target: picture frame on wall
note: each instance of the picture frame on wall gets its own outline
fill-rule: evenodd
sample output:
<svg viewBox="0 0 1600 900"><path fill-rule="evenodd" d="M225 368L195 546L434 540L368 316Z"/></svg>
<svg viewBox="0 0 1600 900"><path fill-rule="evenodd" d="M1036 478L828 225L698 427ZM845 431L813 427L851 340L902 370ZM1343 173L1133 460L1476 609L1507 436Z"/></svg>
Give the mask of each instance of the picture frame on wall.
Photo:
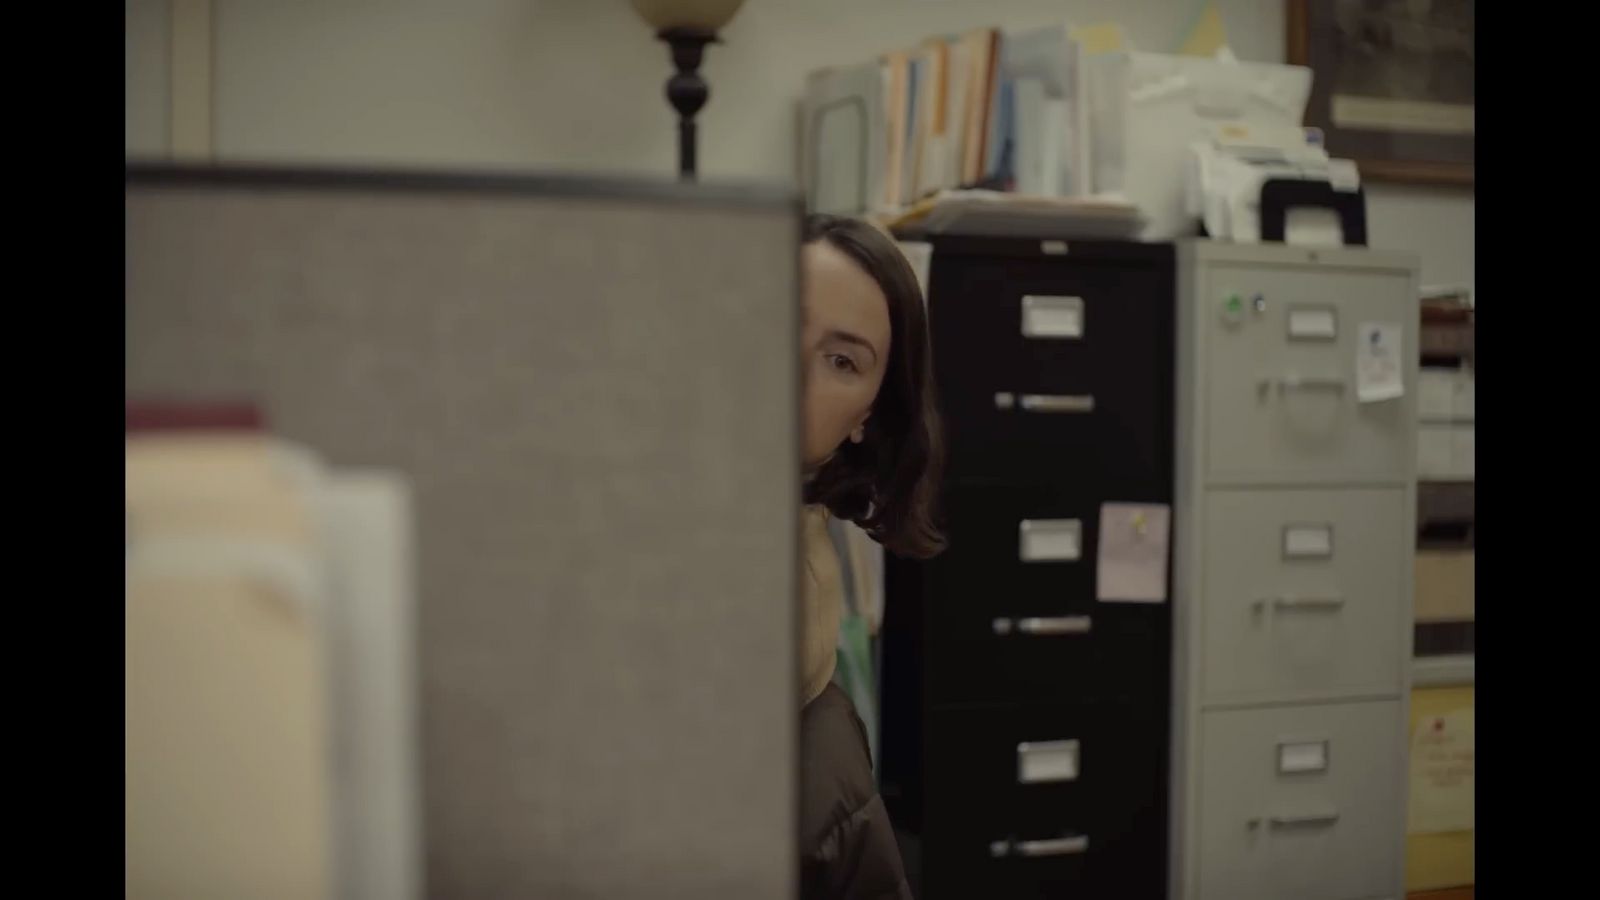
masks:
<svg viewBox="0 0 1600 900"><path fill-rule="evenodd" d="M1473 185L1475 178L1475 102L1474 0L1288 0L1286 61L1313 69L1313 86L1304 124L1322 129L1330 156L1355 160L1365 181Z"/></svg>

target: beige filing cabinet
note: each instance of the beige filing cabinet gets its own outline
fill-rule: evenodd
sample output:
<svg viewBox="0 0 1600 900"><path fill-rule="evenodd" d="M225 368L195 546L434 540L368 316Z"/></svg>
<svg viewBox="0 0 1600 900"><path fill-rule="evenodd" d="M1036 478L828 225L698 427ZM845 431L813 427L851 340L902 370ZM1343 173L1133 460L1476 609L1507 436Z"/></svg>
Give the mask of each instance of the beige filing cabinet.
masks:
<svg viewBox="0 0 1600 900"><path fill-rule="evenodd" d="M1418 308L1414 258L1364 249L1243 246L1194 241L1179 244L1177 464L1171 897L1186 900L1365 900L1402 895L1405 847L1407 706L1410 675L1414 551Z"/></svg>

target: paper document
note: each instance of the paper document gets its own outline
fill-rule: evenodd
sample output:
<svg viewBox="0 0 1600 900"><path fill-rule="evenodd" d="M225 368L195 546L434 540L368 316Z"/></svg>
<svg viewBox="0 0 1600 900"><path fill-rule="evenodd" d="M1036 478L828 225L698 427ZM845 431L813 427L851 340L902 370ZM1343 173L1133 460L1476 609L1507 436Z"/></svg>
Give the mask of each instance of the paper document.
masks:
<svg viewBox="0 0 1600 900"><path fill-rule="evenodd" d="M1170 529L1170 507L1165 505L1144 505L1109 503L1101 506L1097 571L1097 600L1105 602L1134 602L1161 603L1167 600L1167 566Z"/></svg>
<svg viewBox="0 0 1600 900"><path fill-rule="evenodd" d="M1465 708L1426 718L1418 723L1411 743L1409 834L1425 834L1469 831L1475 828L1475 714L1473 709Z"/></svg>
<svg viewBox="0 0 1600 900"><path fill-rule="evenodd" d="M1357 398L1362 404L1395 399L1404 396L1404 371L1402 349L1402 324L1395 322L1362 322L1359 327L1356 364Z"/></svg>

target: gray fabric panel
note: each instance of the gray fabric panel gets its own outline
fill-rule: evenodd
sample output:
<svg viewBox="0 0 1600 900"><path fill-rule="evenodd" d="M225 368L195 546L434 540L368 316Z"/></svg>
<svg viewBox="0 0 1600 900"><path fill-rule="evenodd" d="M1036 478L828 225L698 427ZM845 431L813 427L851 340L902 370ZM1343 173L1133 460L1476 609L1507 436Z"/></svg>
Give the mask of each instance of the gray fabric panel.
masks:
<svg viewBox="0 0 1600 900"><path fill-rule="evenodd" d="M275 432L313 447L335 464L399 466L413 478L418 504L420 671L428 897L789 897L794 889L798 389L796 282L798 216L789 206L722 208L661 202L435 191L140 186L127 190L127 390L130 397L258 398Z"/></svg>

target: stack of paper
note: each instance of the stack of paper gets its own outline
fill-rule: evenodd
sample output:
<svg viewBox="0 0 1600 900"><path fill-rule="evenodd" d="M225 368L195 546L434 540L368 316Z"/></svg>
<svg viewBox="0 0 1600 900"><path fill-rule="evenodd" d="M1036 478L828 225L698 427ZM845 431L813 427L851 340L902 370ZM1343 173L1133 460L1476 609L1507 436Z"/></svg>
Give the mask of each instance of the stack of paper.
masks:
<svg viewBox="0 0 1600 900"><path fill-rule="evenodd" d="M1196 217L1184 202L1191 144L1211 138L1218 129L1237 128L1248 132L1283 129L1293 131L1300 146L1307 143L1300 128L1311 85L1311 71L1304 67L1148 53L1123 52L1094 55L1088 63L1093 182L1095 192L1118 192L1138 204L1148 219L1141 237L1146 240L1167 240L1194 233Z"/></svg>
<svg viewBox="0 0 1600 900"><path fill-rule="evenodd" d="M1037 236L1043 238L1127 240L1137 235L1144 221L1137 207L1118 197L1040 197L985 190L946 191L917 205L888 224L896 228L915 228L930 234L954 232L981 235Z"/></svg>
<svg viewBox="0 0 1600 900"><path fill-rule="evenodd" d="M1359 171L1351 160L1330 159L1323 147L1308 139L1307 130L1294 126L1252 125L1240 122L1210 126L1203 139L1191 143L1183 209L1190 216L1203 221L1210 238L1241 243L1261 242L1260 201L1262 186L1269 180L1305 180L1326 183L1335 190L1354 193L1360 189ZM1290 210L1283 242L1306 246L1341 246L1346 242L1338 219L1328 210Z"/></svg>

